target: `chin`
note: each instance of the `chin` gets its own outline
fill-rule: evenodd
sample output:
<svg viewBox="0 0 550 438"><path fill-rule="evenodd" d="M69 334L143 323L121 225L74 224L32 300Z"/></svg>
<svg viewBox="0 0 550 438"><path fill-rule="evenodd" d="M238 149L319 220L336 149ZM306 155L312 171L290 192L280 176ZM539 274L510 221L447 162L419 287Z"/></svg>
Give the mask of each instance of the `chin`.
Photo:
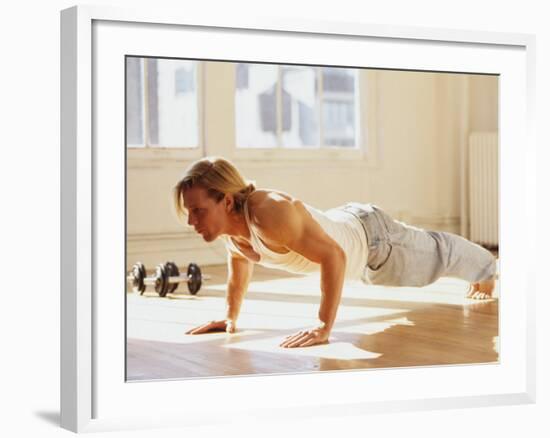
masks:
<svg viewBox="0 0 550 438"><path fill-rule="evenodd" d="M209 242L210 242L214 241L217 237L210 234L205 234L207 235L202 235L204 241Z"/></svg>

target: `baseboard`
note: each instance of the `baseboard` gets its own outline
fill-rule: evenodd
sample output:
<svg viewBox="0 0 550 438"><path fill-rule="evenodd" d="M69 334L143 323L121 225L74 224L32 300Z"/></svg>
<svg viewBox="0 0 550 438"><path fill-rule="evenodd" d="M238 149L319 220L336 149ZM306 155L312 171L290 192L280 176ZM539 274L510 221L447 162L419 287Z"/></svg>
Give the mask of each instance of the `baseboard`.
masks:
<svg viewBox="0 0 550 438"><path fill-rule="evenodd" d="M160 263L171 261L175 262L178 266L184 267L192 262L200 265L223 264L226 260L226 252L223 240L219 239L212 243L205 243L202 238L194 233L183 232L181 233L148 233L128 235L127 242L127 248L126 269L130 270L134 263L139 261L145 264L147 270L152 270Z"/></svg>

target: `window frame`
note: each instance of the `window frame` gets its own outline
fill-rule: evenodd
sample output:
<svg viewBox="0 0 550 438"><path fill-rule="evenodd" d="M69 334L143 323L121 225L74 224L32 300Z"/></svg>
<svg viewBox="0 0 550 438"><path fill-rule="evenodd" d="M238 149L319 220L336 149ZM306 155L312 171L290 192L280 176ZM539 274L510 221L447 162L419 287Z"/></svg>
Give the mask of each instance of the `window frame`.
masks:
<svg viewBox="0 0 550 438"><path fill-rule="evenodd" d="M358 98L355 103L358 116L356 120L358 124L357 131L358 138L356 147L351 148L335 146L323 146L308 148L292 148L280 146L274 147L237 147L236 128L232 148L232 158L241 161L250 161L277 160L282 162L289 161L310 161L314 162L330 160L337 161L358 161L370 168L376 168L379 164L378 137L376 121L377 103L377 72L373 69L358 68L357 92ZM280 101L280 76L279 74L277 89L277 97ZM281 106L278 100L277 110L277 117L281 119ZM278 120L278 140L280 137L280 120ZM323 124L320 120L320 129L322 134ZM235 103L233 107L236 113Z"/></svg>
<svg viewBox="0 0 550 438"><path fill-rule="evenodd" d="M189 147L183 146L179 147L148 144L149 136L148 98L147 87L142 87L142 96L143 102L142 111L143 135L144 141L143 145L133 145L126 142L127 134L125 131L125 146L127 153L128 166L136 165L140 165L145 161L148 163L171 161L185 161L197 159L203 156L205 141L205 116L204 112L205 106L204 86L205 82L204 73L204 60L188 59L196 63L196 75L197 85L196 89L197 101L197 116L198 142L197 146ZM127 55L126 58L133 57L142 59L141 72L143 83L145 83L147 76L147 69L145 59L169 59L184 60L177 58L154 57L148 56L133 56ZM125 85L127 79L125 76Z"/></svg>

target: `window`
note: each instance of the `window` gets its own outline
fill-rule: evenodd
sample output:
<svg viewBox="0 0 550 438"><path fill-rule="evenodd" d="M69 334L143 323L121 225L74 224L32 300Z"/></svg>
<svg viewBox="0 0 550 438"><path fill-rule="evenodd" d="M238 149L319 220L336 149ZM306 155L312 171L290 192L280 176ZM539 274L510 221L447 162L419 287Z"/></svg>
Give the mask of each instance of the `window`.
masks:
<svg viewBox="0 0 550 438"><path fill-rule="evenodd" d="M172 148L197 148L199 144L198 62L192 61L148 58L126 57L126 128L127 146L137 148L141 147Z"/></svg>
<svg viewBox="0 0 550 438"><path fill-rule="evenodd" d="M237 148L296 148L311 149L323 147L358 148L358 125L356 121L358 117L358 69L353 69L280 65L238 63L236 67L235 104Z"/></svg>

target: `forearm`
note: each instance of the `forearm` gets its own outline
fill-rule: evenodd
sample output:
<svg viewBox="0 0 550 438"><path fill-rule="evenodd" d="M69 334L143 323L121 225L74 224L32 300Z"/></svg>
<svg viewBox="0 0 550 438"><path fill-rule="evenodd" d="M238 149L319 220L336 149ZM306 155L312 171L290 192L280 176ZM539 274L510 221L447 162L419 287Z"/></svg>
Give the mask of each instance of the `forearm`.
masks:
<svg viewBox="0 0 550 438"><path fill-rule="evenodd" d="M253 265L246 260L238 258L239 259L231 258L229 260L229 267L226 296L226 318L234 322L236 321L240 313L241 308L253 271Z"/></svg>
<svg viewBox="0 0 550 438"><path fill-rule="evenodd" d="M213 320L187 331L186 334L192 335L205 333L222 330L228 333L234 333L236 330L236 321L239 315L241 306L252 275L253 265L245 259L241 257L233 257L229 253L228 260L228 276L226 296L226 315L224 319Z"/></svg>
<svg viewBox="0 0 550 438"><path fill-rule="evenodd" d="M226 295L226 318L235 322L238 318L247 287L247 285L245 286L229 282L228 285Z"/></svg>
<svg viewBox="0 0 550 438"><path fill-rule="evenodd" d="M322 294L319 312L319 318L326 330L330 331L334 324L336 318L338 307L340 303L345 274L346 264L346 257L344 251L336 251L328 258L321 263L321 290Z"/></svg>

